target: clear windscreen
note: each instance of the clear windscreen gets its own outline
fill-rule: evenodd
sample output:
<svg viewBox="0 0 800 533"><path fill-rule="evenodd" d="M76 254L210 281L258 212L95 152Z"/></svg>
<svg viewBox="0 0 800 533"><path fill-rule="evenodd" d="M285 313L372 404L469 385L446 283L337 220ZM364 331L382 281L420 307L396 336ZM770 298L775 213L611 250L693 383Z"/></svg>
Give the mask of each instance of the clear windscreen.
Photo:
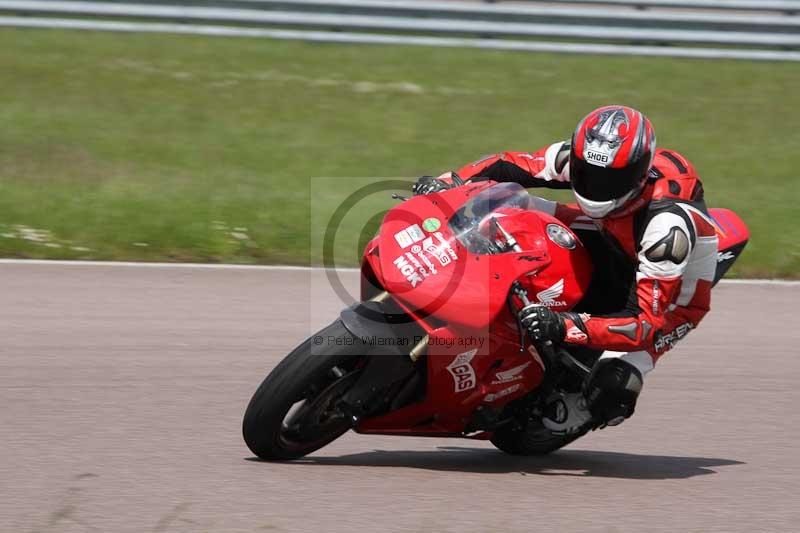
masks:
<svg viewBox="0 0 800 533"><path fill-rule="evenodd" d="M533 199L522 186L516 183L499 183L479 193L460 208L449 221L449 226L455 237L470 253L481 255L502 253L505 249L494 239L492 220L504 216L503 211L509 209L535 210Z"/></svg>

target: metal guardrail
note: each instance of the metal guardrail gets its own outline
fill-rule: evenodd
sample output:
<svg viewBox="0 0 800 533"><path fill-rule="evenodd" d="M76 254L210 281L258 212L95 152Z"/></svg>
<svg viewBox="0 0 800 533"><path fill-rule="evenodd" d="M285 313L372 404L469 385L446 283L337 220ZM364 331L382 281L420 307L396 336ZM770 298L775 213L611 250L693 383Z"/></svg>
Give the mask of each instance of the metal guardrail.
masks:
<svg viewBox="0 0 800 533"><path fill-rule="evenodd" d="M313 30L317 41L326 33L347 32L353 42L379 42L378 36L364 31L393 32L392 41L421 44L420 38L439 43L470 42L467 46L513 49L552 49L556 51L607 50L599 53L635 53L689 57L737 57L753 59L794 60L798 52L786 49L800 49L800 16L763 12L736 13L731 9L754 9L755 3L786 9L792 6L800 9L800 0L754 2L745 0L673 0L548 0L549 6L517 4L510 5L447 1L332 0L176 0L165 6L163 2L86 1L0 0L0 17L0 25L48 27L65 17L84 20L84 24L58 22L58 27L79 26L84 29L116 29L120 31L160 31L176 31L176 22L196 29L205 24L232 24L236 26L202 26L207 34L216 27L221 34L252 36L255 29L263 30L259 36L277 37L285 27L296 39L299 32ZM644 11L631 9L645 4L649 7L718 5L722 10L710 12L651 9ZM618 5L614 8L552 6L570 3ZM666 52L654 50L656 45L689 44L694 48L664 47ZM544 43L543 38L578 40L582 43ZM698 48L710 44L737 48L716 49ZM768 50L742 49L738 47L760 47ZM491 46L487 35L499 42ZM513 42L508 38L522 38L527 40ZM179 33L193 33L184 29Z"/></svg>
<svg viewBox="0 0 800 533"><path fill-rule="evenodd" d="M661 0L532 0L527 2L502 3L498 0L449 1L399 0L172 0L170 5L189 6L280 10L289 11L328 11L353 14L400 13L424 17L438 13L453 16L475 17L495 19L508 16L541 18L551 16L574 17L586 18L590 17L613 18L621 22L628 20L643 22L651 20L663 22L693 22L709 25L752 22L767 24L787 24L797 23L800 17L792 17L785 14L800 14L800 0L761 1L737 0L733 3L722 0L669 1ZM130 3L164 5L163 0L86 0L91 2L123 4Z"/></svg>
<svg viewBox="0 0 800 533"><path fill-rule="evenodd" d="M796 31L800 26L800 18L773 13L747 13L661 10L612 9L597 7L585 7L543 5L493 4L470 2L435 1L357 0L226 0L216 3L215 7L241 8L309 12L329 11L341 14L364 15L406 16L428 18L434 17L505 22L531 22L596 25L633 26L638 28L667 26L673 29L759 31ZM185 0L175 3L185 6L209 6L202 0Z"/></svg>
<svg viewBox="0 0 800 533"><path fill-rule="evenodd" d="M599 4L639 8L678 8L724 10L759 11L776 11L794 14L800 12L800 3L796 0L547 0L547 2L569 4ZM496 2L501 0L484 0L490 2Z"/></svg>
<svg viewBox="0 0 800 533"><path fill-rule="evenodd" d="M800 13L800 0L473 0L469 3L481 2L487 4L498 6L510 1L517 4L526 2L544 4L560 4L578 6L585 6L589 4L638 9L658 9L662 8L700 10L729 11L755 11L766 12L770 11L794 14ZM218 4L222 3L241 4L294 4L301 3L296 0L187 0L178 3L207 4ZM407 4L429 4L423 0L385 0L384 3L399 6ZM347 6L353 3L349 0L313 0L309 3L324 3L330 5L337 4L341 6ZM163 3L163 0L143 0L147 3ZM109 0L113 2L124 3L128 0Z"/></svg>

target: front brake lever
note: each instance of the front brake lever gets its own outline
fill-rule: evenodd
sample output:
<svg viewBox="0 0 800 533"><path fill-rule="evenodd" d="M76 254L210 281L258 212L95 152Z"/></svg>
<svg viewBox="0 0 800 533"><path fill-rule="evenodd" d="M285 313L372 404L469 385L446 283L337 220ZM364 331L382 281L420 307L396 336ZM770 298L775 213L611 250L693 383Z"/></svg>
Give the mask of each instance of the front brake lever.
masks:
<svg viewBox="0 0 800 533"><path fill-rule="evenodd" d="M520 294L516 291L522 290L517 280L512 285L512 291L509 292L507 298L507 304L510 314L515 318L519 335L519 351L524 353L525 338L524 333L524 329L519 318L519 315L514 305L513 298L513 294Z"/></svg>
<svg viewBox="0 0 800 533"><path fill-rule="evenodd" d="M519 298L523 305L523 308L533 304L528 297L527 292L521 285L518 280L512 284L512 292ZM517 311L515 315L517 322L520 338L520 350L524 352L525 336L526 331L519 318L519 314ZM538 343L531 339L530 340L538 352L541 344L547 344L545 343ZM550 353L546 353L545 357L549 362L554 360L550 357Z"/></svg>
<svg viewBox="0 0 800 533"><path fill-rule="evenodd" d="M410 198L403 196L402 196L396 193L392 193L391 198L397 200L406 201Z"/></svg>

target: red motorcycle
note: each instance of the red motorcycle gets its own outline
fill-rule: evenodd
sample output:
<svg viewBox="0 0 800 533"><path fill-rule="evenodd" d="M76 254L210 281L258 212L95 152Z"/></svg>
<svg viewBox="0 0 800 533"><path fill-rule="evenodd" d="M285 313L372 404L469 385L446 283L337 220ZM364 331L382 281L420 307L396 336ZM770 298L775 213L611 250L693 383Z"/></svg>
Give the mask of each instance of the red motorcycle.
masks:
<svg viewBox="0 0 800 533"><path fill-rule="evenodd" d="M516 319L520 308L533 303L561 311L572 309L583 297L593 274L589 255L576 234L556 219L535 209L532 199L520 184L485 181L410 199L387 212L378 235L365 248L361 268L361 302L341 312L340 318L298 346L263 381L248 405L243 422L243 436L250 450L265 460L297 459L326 445L351 429L363 434L403 435L489 439L497 448L512 454L545 454L576 440L591 428L570 434L549 431L541 422L543 409L551 395L579 389L599 353L533 342ZM717 282L742 250L749 236L743 222L730 210L711 209L720 239Z"/></svg>

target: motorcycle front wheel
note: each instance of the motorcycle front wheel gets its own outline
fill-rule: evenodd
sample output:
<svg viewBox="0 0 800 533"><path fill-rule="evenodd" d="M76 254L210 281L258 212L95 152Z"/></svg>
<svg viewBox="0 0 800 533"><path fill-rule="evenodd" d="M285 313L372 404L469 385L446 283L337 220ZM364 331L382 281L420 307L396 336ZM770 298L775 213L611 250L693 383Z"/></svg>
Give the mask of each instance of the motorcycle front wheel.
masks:
<svg viewBox="0 0 800 533"><path fill-rule="evenodd" d="M339 319L338 320L305 341L280 362L264 380L251 399L245 413L243 423L243 437L249 449L260 458L267 460L288 460L300 458L321 448L338 438L351 428L352 422L337 409L337 402L356 380L364 355L355 354L359 346Z"/></svg>

